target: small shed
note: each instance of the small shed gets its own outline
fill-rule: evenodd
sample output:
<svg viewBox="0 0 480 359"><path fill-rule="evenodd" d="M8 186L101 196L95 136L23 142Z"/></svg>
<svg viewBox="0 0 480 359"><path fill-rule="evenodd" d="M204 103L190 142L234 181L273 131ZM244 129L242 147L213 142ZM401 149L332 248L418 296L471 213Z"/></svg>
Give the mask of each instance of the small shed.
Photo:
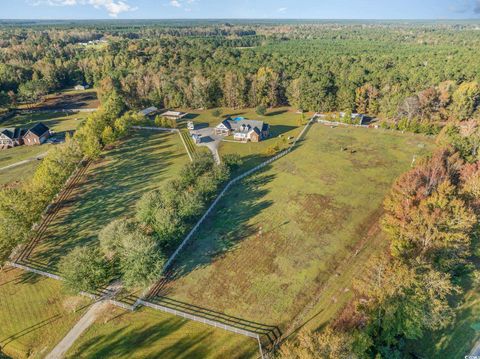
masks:
<svg viewBox="0 0 480 359"><path fill-rule="evenodd" d="M84 84L82 85L83 84L79 84L75 86L74 89L78 91L84 91L89 88L89 85Z"/></svg>

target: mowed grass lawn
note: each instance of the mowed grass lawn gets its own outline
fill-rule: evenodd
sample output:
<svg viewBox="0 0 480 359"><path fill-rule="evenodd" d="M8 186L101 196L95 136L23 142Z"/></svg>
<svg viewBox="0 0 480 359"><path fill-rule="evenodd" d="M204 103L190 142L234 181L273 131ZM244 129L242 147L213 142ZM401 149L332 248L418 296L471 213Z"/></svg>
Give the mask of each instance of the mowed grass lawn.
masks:
<svg viewBox="0 0 480 359"><path fill-rule="evenodd" d="M422 136L369 129L347 128L332 128L315 124L296 150L274 163L270 167L238 184L224 197L176 262L174 279L160 294L171 298L267 325L279 325L283 331L301 311L306 316L311 315L304 307L313 309L312 301L317 302L322 289L333 278L340 278L341 264L348 259L349 263L346 268L357 273L361 272L363 263L354 263L351 257L363 245L378 241L378 222L381 216L383 199L395 179L410 167L413 155L426 155L433 147L433 140ZM318 311L328 310L332 316L341 304L341 298L329 298ZM351 274L345 281L333 281L334 287L328 291L334 294L340 287L343 292L349 291ZM374 245L370 250L374 251L378 246Z"/></svg>
<svg viewBox="0 0 480 359"><path fill-rule="evenodd" d="M17 167L0 170L0 185L19 180L24 180L31 177L35 169L40 162L35 159L38 156L47 152L54 145L48 144L44 144L39 146L20 146L4 150L0 150L0 168L19 162L32 159L28 164L24 164ZM27 129L32 127L37 123L42 122L62 137L66 131L74 131L88 115L87 113L80 113L68 115L61 113L51 113L35 113L15 116L0 123L0 128L11 127L22 127Z"/></svg>
<svg viewBox="0 0 480 359"><path fill-rule="evenodd" d="M190 111L190 114L183 122L190 120L194 121L197 125L214 127L228 116L234 117L244 117L251 120L258 120L266 122L270 125L270 137L267 139L258 143L245 143L221 142L219 148L219 152L221 156L234 153L240 155L244 162L241 171L251 168L260 163L268 159L267 149L278 144L280 149L286 148L289 142L287 137L295 137L300 133L302 125L302 115L297 113L294 109L287 107L279 107L281 108L270 109L265 116L260 116L256 114L255 109L244 109L238 110L226 108L221 108L222 113L222 117L213 117L212 110L202 111ZM305 113L304 118L305 122L310 119L313 113ZM234 140L231 136L225 139Z"/></svg>
<svg viewBox="0 0 480 359"><path fill-rule="evenodd" d="M75 343L65 357L70 358L151 358L174 359L186 358L191 359L256 358L259 354L258 345L256 340L218 329L157 311L143 308L133 313L116 308L112 308L99 319Z"/></svg>
<svg viewBox="0 0 480 359"><path fill-rule="evenodd" d="M63 294L60 282L15 269L9 268L0 272L0 346L2 351L13 358L43 358L61 339L71 328L84 312L91 301L84 297L71 296Z"/></svg>
<svg viewBox="0 0 480 359"><path fill-rule="evenodd" d="M92 164L88 170L83 182L79 183L56 217L49 226L44 239L36 248L29 259L35 265L46 267L54 272L59 261L64 255L77 246L89 244L96 240L98 232L112 220L131 214L138 199L146 192L159 187L164 183L178 175L181 168L189 160L178 134L141 131L137 131L129 138L115 148L104 153L101 159Z"/></svg>

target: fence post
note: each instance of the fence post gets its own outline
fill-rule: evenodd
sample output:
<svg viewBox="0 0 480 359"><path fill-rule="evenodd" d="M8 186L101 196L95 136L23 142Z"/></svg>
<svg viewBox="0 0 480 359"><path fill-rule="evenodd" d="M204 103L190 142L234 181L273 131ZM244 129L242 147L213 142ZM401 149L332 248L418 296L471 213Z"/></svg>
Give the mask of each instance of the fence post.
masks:
<svg viewBox="0 0 480 359"><path fill-rule="evenodd" d="M260 338L260 337L257 333L257 339L258 343L261 356L262 359L264 359L264 357L261 343Z"/></svg>

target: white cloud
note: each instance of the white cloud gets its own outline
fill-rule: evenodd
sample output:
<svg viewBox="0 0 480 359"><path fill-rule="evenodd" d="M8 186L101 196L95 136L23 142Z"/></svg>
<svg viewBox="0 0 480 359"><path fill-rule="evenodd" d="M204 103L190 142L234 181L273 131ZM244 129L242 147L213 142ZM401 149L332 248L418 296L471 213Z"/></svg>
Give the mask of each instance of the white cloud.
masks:
<svg viewBox="0 0 480 359"><path fill-rule="evenodd" d="M278 9L277 8L277 12L281 13L285 13L288 8L287 7L283 7Z"/></svg>
<svg viewBox="0 0 480 359"><path fill-rule="evenodd" d="M137 9L136 7L133 7L123 0L40 0L33 3L35 5L39 5L46 4L52 6L65 6L86 5L90 5L98 9L105 9L111 17L116 17L120 14L124 12L133 11Z"/></svg>
<svg viewBox="0 0 480 359"><path fill-rule="evenodd" d="M170 0L168 4L169 5L173 7L180 8L184 8L185 11L192 11L192 9L189 5L197 4L198 0Z"/></svg>

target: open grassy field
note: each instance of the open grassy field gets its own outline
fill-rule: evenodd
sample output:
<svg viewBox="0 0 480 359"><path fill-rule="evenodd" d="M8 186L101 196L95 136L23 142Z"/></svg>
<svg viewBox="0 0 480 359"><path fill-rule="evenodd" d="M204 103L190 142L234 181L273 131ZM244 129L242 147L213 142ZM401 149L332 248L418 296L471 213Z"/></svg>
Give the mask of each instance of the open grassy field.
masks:
<svg viewBox="0 0 480 359"><path fill-rule="evenodd" d="M260 116L256 114L255 109L246 109L238 110L226 108L221 108L222 113L222 117L213 117L212 110L202 111L189 111L190 115L183 122L193 120L197 125L215 127L227 116L235 117L239 116L254 120L260 120L270 124L270 130L271 136L267 139L258 143L244 143L224 142L220 143L219 152L221 156L227 154L236 153L242 156L244 163L242 170L251 168L269 158L266 152L268 148L277 145L282 149L288 147L288 137L293 136L297 136L301 130L302 116L293 109L288 107L282 107L268 111L265 116ZM314 113L304 113L305 122L311 117ZM279 138L280 134L284 137Z"/></svg>
<svg viewBox="0 0 480 359"><path fill-rule="evenodd" d="M138 131L117 147L104 153L101 160L91 164L84 178L75 189L47 230L44 241L37 246L29 259L33 265L44 266L54 273L58 261L69 251L77 246L95 242L97 234L104 226L114 219L130 214L136 203L143 193L158 187L168 180L174 178L188 159L178 134Z"/></svg>
<svg viewBox="0 0 480 359"><path fill-rule="evenodd" d="M21 165L0 171L0 186L13 183L18 181L19 182L26 180L32 176L40 161L30 161Z"/></svg>
<svg viewBox="0 0 480 359"><path fill-rule="evenodd" d="M108 357L123 358L160 358L165 359L196 358L200 359L227 358L256 358L259 353L256 340L163 313L145 308L133 313L126 312L118 308L112 308L102 317L98 318L95 324L84 333L67 354L67 358L104 358Z"/></svg>
<svg viewBox="0 0 480 359"><path fill-rule="evenodd" d="M433 147L433 140L422 136L369 129L347 128L333 128L314 124L298 148L262 172L244 180L225 196L175 264L172 280L162 288L159 295L268 325L278 325L284 332L296 317L310 319L313 313L325 312L323 320L328 320L342 304L343 298L335 293L348 293L352 276L360 272L367 256L379 249L378 222L382 214L383 199L396 177L409 168L413 155L426 155ZM321 303L319 308L312 303Z"/></svg>
<svg viewBox="0 0 480 359"><path fill-rule="evenodd" d="M84 297L70 296L62 293L61 282L45 278L18 270L9 268L0 273L0 345L3 351L14 358L43 358L71 328L83 313L88 305L90 300Z"/></svg>
<svg viewBox="0 0 480 359"><path fill-rule="evenodd" d="M33 127L34 124L41 122L48 126L52 130L58 133L75 130L84 119L90 115L90 113L84 112L73 113L49 112L44 113L31 113L19 114L0 123L0 127L19 127L28 128Z"/></svg>
<svg viewBox="0 0 480 359"><path fill-rule="evenodd" d="M95 89L90 89L83 91L77 91L73 89L67 89L60 92L52 94L46 96L43 102L24 104L19 105L18 108L25 109L49 110L56 109L54 110L93 108L98 108L100 104L98 98L97 93Z"/></svg>

